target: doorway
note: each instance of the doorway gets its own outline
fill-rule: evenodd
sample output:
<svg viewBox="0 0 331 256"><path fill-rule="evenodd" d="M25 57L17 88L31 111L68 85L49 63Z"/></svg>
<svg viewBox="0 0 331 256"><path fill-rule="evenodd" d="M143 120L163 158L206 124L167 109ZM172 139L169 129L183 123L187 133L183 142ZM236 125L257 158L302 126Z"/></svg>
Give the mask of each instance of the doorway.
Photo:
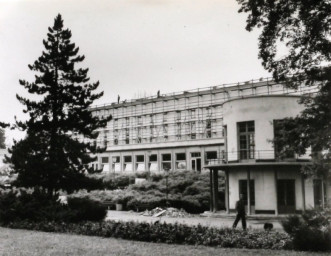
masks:
<svg viewBox="0 0 331 256"><path fill-rule="evenodd" d="M295 180L289 179L287 180L278 180L277 183L277 198L278 210L280 214L295 213Z"/></svg>
<svg viewBox="0 0 331 256"><path fill-rule="evenodd" d="M191 161L192 170L195 171L200 172L201 170L201 156L200 158L196 157L197 158L192 158Z"/></svg>

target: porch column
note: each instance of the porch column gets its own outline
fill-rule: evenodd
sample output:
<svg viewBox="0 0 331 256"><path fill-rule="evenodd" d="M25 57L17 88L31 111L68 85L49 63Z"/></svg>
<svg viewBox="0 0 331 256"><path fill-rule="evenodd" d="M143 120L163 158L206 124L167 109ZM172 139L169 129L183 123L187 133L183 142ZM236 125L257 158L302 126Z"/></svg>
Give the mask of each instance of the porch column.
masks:
<svg viewBox="0 0 331 256"><path fill-rule="evenodd" d="M250 170L248 166L247 168L247 199L248 211L248 215L252 214L251 213L251 205L250 190Z"/></svg>
<svg viewBox="0 0 331 256"><path fill-rule="evenodd" d="M209 169L210 173L210 212L213 212L214 209L212 208L214 208L213 203L213 178L212 169Z"/></svg>
<svg viewBox="0 0 331 256"><path fill-rule="evenodd" d="M213 200L214 208L214 212L217 212L218 210L218 171L219 170L215 169L213 171Z"/></svg>
<svg viewBox="0 0 331 256"><path fill-rule="evenodd" d="M274 169L274 183L275 199L275 215L278 216L278 193L277 182L278 176L277 169Z"/></svg>
<svg viewBox="0 0 331 256"><path fill-rule="evenodd" d="M303 174L301 174L301 178L302 192L302 210L304 213L306 209L305 194L305 179Z"/></svg>
<svg viewBox="0 0 331 256"><path fill-rule="evenodd" d="M225 172L226 177L225 184L225 199L226 213L228 214L230 213L229 204L229 172L227 169Z"/></svg>

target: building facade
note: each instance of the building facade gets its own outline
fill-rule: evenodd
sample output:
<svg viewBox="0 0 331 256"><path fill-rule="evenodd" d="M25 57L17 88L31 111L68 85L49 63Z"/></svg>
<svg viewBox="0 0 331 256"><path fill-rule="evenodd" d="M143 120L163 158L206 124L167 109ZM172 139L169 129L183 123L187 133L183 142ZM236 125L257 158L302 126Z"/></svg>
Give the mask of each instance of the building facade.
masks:
<svg viewBox="0 0 331 256"><path fill-rule="evenodd" d="M320 178L308 179L301 172L302 166L310 163L310 149L307 149L306 154L300 156L290 152L285 155L281 155L282 148L272 143L273 139L279 135L279 130L282 120L287 117L296 117L303 109L303 105L298 103L299 95L253 95L249 97L232 99L223 103L223 124L225 131L225 151L224 156L211 162L207 166L212 172L212 177L213 191L217 191L217 185L213 180L217 179L219 171L225 172L226 180L226 206L227 212L235 212L235 202L239 199L239 194L243 194L248 214L284 214L301 212L311 208L324 207L331 198L331 182ZM213 210L217 210L217 192L213 192Z"/></svg>
<svg viewBox="0 0 331 256"><path fill-rule="evenodd" d="M325 204L331 196L330 182L321 179L309 180L302 176L300 170L302 166L310 162L309 148L305 156L290 155L284 159L279 157L278 150L271 142L277 134L277 124L287 117L294 117L302 111L302 105L298 104L299 95L313 94L315 89L304 87L292 90L269 79L262 79L242 83L209 87L169 94L158 94L152 97L121 101L92 108L93 114L102 116L112 115L113 119L108 123L107 127L99 130L99 136L96 142L99 146L104 146L108 149L98 156L97 162L93 163L96 168L108 172L120 173L146 171L155 172L183 170L202 171L210 171L211 183L211 211L218 211L218 191L217 178L220 173L226 177L225 203L227 212L234 211L240 193L244 195L249 214L268 213L275 214L292 213Z"/></svg>
<svg viewBox="0 0 331 256"><path fill-rule="evenodd" d="M98 156L98 161L94 163L95 167L107 172L123 172L146 171L157 172L167 170L186 170L199 171L213 159L217 158L225 152L224 121L223 115L224 109L223 105L230 100L262 95L298 95L306 92L301 88L297 91L287 89L280 84L275 83L268 79L259 79L261 80L235 84L216 86L169 94L158 94L152 97L121 101L101 106L97 106L92 109L94 115L112 115L113 119L108 124L106 128L99 130L99 136L96 143L101 146L106 146L108 150Z"/></svg>

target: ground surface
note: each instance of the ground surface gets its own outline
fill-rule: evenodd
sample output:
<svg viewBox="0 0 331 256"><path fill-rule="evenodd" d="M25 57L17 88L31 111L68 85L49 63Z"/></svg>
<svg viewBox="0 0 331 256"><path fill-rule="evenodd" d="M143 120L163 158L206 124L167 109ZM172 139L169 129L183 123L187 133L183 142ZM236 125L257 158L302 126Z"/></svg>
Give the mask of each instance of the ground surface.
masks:
<svg viewBox="0 0 331 256"><path fill-rule="evenodd" d="M184 218L180 217L174 218L176 217L167 217L165 216L160 218L151 216L142 216L140 213L123 211L108 211L107 215L106 220L131 221L146 222L153 222L157 221L169 223L175 223L175 222L188 225L196 225L200 224L204 226L219 227L232 227L235 217L221 217L217 218L211 217L200 217L199 215L195 215L192 217L186 217ZM264 223L269 222L273 223L274 229L278 230L282 230L280 222L276 220L247 220L247 224L248 228L259 229L263 229ZM241 222L238 223L238 228L241 228Z"/></svg>
<svg viewBox="0 0 331 256"><path fill-rule="evenodd" d="M213 255L224 256L249 256L272 255L278 256L283 255L291 256L298 255L306 256L311 255L330 255L325 253L310 253L289 251L259 250L235 249L227 249L211 247L178 245L168 244L160 244L140 242L117 239L82 236L76 235L50 233L22 230L15 230L4 228L0 228L0 256L17 256L21 255L28 256L63 256L68 255L73 256L77 255L82 256L120 255L127 256L150 255L165 256L163 255L180 256L188 255L191 256Z"/></svg>

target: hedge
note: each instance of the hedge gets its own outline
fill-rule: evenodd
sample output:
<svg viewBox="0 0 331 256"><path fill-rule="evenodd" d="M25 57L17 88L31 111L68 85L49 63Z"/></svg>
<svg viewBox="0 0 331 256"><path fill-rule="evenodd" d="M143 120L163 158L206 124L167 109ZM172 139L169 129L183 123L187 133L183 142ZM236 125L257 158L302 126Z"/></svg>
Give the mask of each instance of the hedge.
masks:
<svg viewBox="0 0 331 256"><path fill-rule="evenodd" d="M39 231L65 233L93 236L118 238L131 240L160 243L195 245L215 246L233 248L264 249L292 249L292 240L287 233L252 230L244 231L225 228L221 229L201 226L191 226L180 224L126 222L109 221L103 222L90 222L72 223L50 222L46 221L40 222L19 221L6 224L6 227L20 229L26 229Z"/></svg>

